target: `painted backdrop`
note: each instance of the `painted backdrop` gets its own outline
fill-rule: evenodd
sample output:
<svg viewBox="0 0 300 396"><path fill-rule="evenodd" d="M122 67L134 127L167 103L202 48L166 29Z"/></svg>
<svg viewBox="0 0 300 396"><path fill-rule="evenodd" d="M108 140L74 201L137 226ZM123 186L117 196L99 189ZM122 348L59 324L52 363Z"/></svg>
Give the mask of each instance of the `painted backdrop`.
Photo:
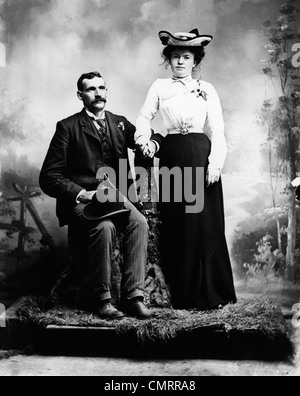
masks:
<svg viewBox="0 0 300 396"><path fill-rule="evenodd" d="M228 241L231 252L238 295L267 294L277 298L287 310L300 300L299 230L297 226L298 206L292 192L287 190L294 172L298 172L299 99L292 99L290 94L299 91L299 69L288 64L282 66L280 80L277 67L281 56L289 58L292 43L300 42L295 6L297 2L289 1L283 8L284 0L16 0L0 0L0 176L1 211L0 224L0 284L3 290L28 291L40 281L39 275L45 280L52 261L47 255L52 237L56 246L65 250L66 231L58 228L53 201L42 195L38 198L38 174L57 121L81 110L81 105L76 96L76 81L83 72L99 70L107 81L109 92L108 109L118 114L122 114L134 123L150 86L156 78L168 77L170 73L162 66L161 45L157 35L160 30L185 31L198 27L201 33L212 34L215 38L207 50L207 55L198 73L199 77L214 84L220 95L224 107L229 153L223 179L224 183ZM21 201L20 197L27 197L33 205L38 217ZM289 86L282 86L285 66L288 71ZM154 125L157 132L164 132L159 117ZM29 196L17 191L18 187L33 193ZM283 123L291 113L293 125ZM45 254L42 263L35 260L41 253ZM290 154L294 154L292 172L290 161ZM280 101L287 100L285 108L280 107ZM22 208L26 207L26 215L22 218ZM281 35L290 35L285 41Z"/></svg>

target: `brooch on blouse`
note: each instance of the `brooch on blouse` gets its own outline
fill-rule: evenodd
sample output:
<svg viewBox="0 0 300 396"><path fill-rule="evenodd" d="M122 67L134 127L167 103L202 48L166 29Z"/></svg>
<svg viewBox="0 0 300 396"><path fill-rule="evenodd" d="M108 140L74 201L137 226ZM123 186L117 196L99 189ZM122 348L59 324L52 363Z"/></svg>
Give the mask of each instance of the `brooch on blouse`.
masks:
<svg viewBox="0 0 300 396"><path fill-rule="evenodd" d="M185 136L186 135L188 135L190 131L190 127L184 127L180 128L180 130L181 134Z"/></svg>
<svg viewBox="0 0 300 396"><path fill-rule="evenodd" d="M201 89L201 82L202 81L198 80L198 87L194 90L190 92L192 93L196 93L196 97L198 98L202 97L206 102L207 100L208 94L204 91Z"/></svg>
<svg viewBox="0 0 300 396"><path fill-rule="evenodd" d="M190 132L191 127L192 129L192 125L186 122L184 122L178 129L182 135L188 135Z"/></svg>

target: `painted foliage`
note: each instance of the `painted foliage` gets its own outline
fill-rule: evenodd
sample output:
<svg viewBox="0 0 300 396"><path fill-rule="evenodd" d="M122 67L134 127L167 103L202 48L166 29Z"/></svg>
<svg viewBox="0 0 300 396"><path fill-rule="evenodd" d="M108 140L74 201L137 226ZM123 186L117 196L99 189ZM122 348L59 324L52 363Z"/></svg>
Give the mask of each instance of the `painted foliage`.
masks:
<svg viewBox="0 0 300 396"><path fill-rule="evenodd" d="M48 289L61 270L66 252L66 229L59 229L55 214L55 202L40 193L38 182L39 171L55 129L56 122L81 110L76 94L76 81L83 72L99 69L105 78L109 87L108 109L118 114L122 114L134 123L150 86L156 78L163 78L170 75L162 66L161 47L157 34L162 29L171 31L190 30L197 26L203 34L212 34L214 38L197 76L214 84L220 94L224 111L229 152L223 176L227 231L238 294L269 294L276 298L288 309L300 300L300 259L299 206L291 183L299 174L299 102L300 78L296 43L300 43L299 14L296 1L268 0L152 0L148 1L128 0L26 0L0 0L0 195L0 280L2 290L12 289L17 293ZM150 218L154 228L150 255L152 264L157 264L156 219ZM154 125L157 132L164 132L159 119ZM153 267L150 275L154 280L158 276Z"/></svg>

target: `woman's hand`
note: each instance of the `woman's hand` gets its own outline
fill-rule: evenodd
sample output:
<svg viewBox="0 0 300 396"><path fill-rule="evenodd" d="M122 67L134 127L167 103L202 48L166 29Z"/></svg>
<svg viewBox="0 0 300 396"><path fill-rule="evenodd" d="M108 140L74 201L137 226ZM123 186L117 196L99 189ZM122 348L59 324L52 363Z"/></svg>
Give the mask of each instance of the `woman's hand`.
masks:
<svg viewBox="0 0 300 396"><path fill-rule="evenodd" d="M206 177L207 185L208 187L213 184L218 182L220 180L221 174L221 169L217 168L210 168L209 166L207 173L207 179Z"/></svg>

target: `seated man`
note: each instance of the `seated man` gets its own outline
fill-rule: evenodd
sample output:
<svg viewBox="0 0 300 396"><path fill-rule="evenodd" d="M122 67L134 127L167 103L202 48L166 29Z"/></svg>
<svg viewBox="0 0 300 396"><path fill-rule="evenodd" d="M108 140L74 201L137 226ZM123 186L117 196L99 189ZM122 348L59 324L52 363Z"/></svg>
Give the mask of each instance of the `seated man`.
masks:
<svg viewBox="0 0 300 396"><path fill-rule="evenodd" d="M123 204L128 211L128 216L122 216L122 222L116 221L117 216L91 221L84 215L86 207L93 200L99 183L96 178L97 171L104 166L114 169L118 177L119 167L119 160L128 160L128 148L135 149L135 144L134 140L135 128L125 117L116 115L105 110L107 99L107 90L105 82L99 72L92 72L81 76L78 82L78 98L84 103L84 110L58 123L56 132L53 138L40 174L40 185L45 194L57 199L57 215L59 219L60 226L68 226L85 232L87 237L87 261L88 281L85 289L89 295L86 300L93 301L91 309L101 318L110 319L118 319L124 317L124 313L141 319L149 318L151 313L144 304L144 285L147 260L148 230L147 222L143 215L128 201ZM113 245L116 237L116 228L121 227L123 232L124 262L122 269L122 312L111 305L111 265ZM156 143L152 140L153 148L159 147L159 136Z"/></svg>

